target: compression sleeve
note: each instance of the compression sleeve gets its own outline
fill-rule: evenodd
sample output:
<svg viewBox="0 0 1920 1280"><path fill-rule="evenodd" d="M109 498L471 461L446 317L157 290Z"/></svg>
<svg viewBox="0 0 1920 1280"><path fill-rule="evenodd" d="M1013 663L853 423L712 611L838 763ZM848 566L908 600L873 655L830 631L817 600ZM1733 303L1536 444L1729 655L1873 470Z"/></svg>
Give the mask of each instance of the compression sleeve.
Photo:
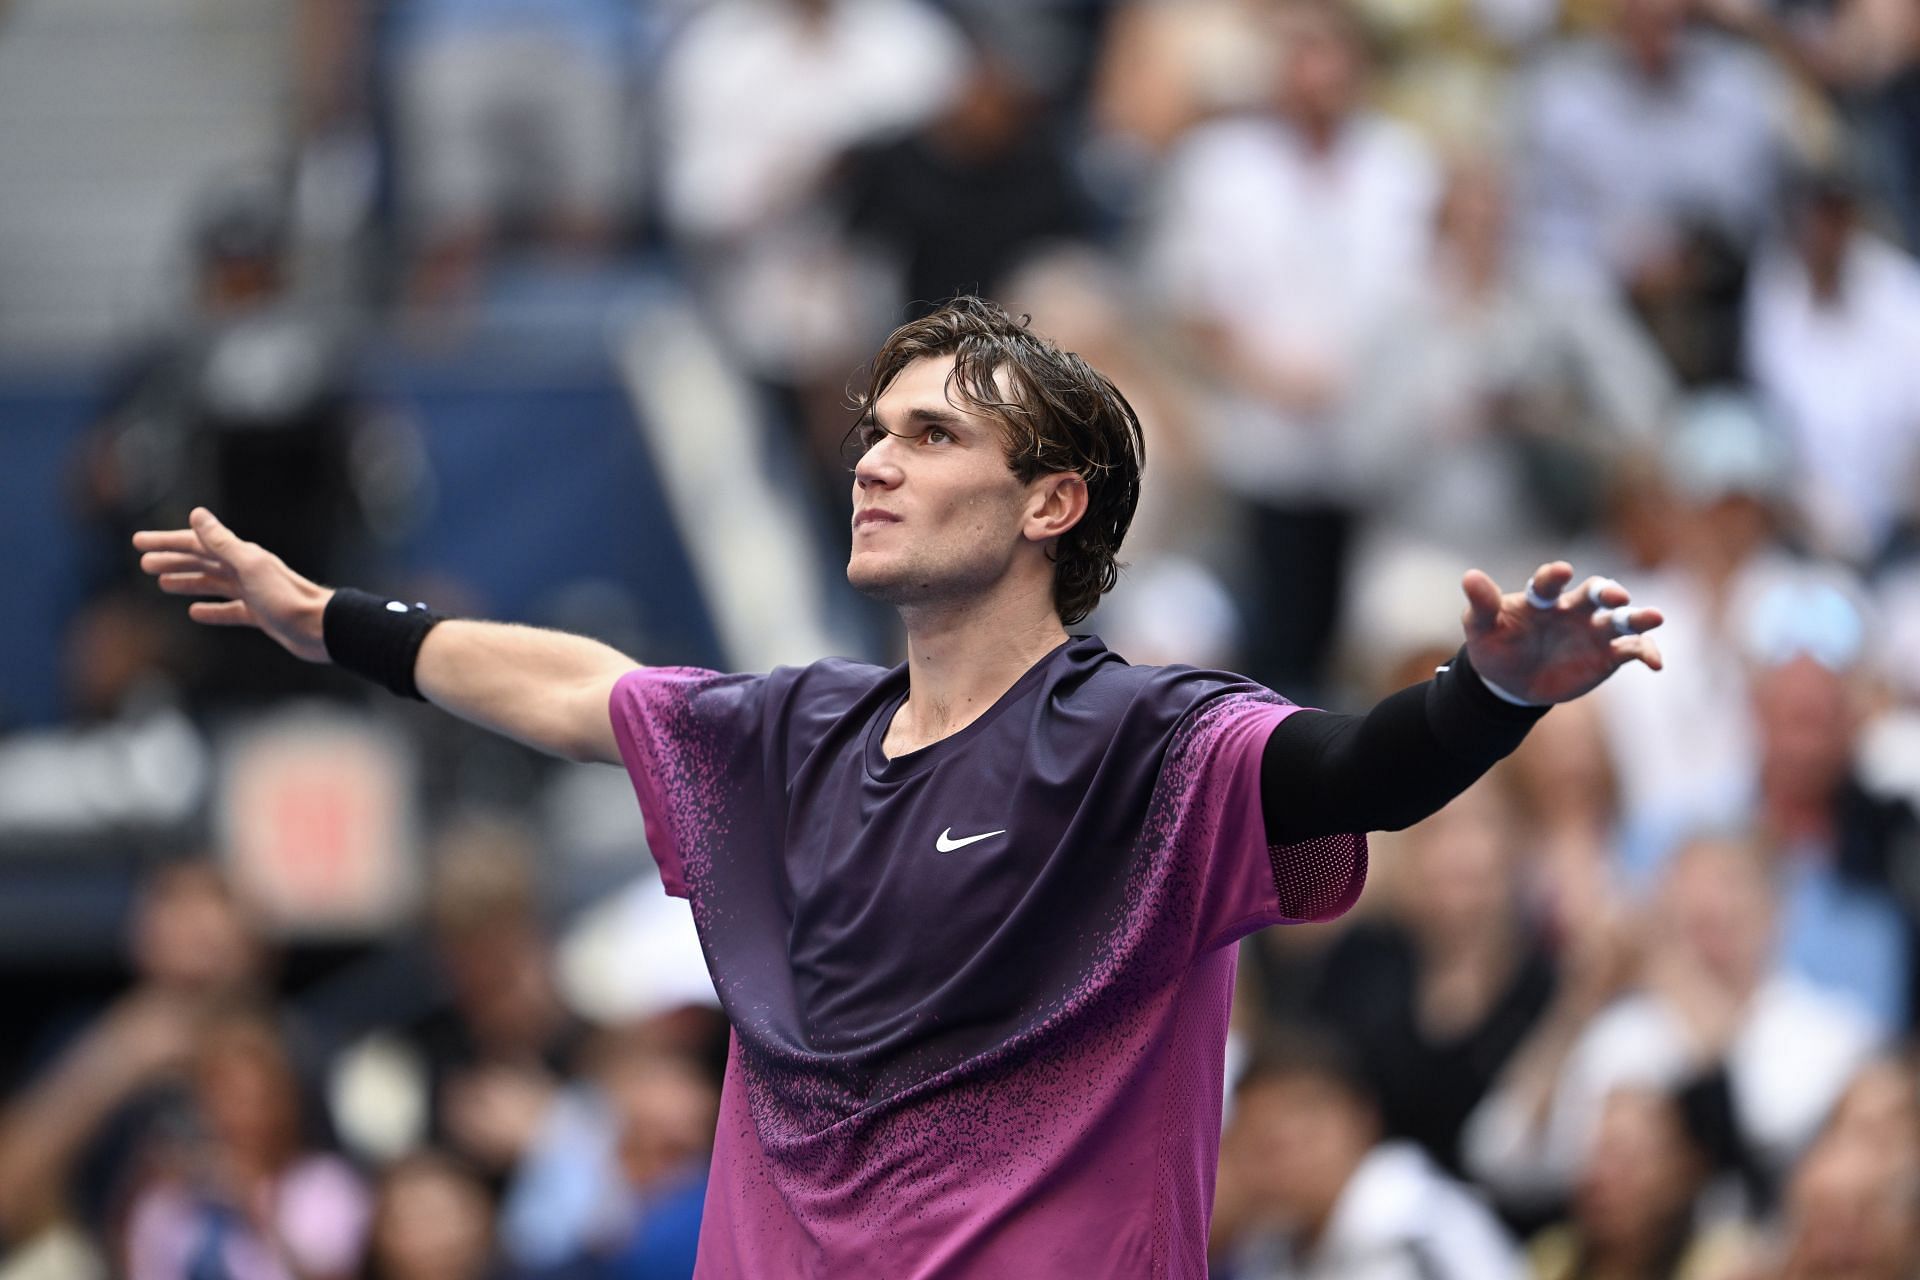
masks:
<svg viewBox="0 0 1920 1280"><path fill-rule="evenodd" d="M1292 715L1272 731L1263 751L1261 789L1268 842L1277 846L1337 833L1402 829L1434 813L1512 751L1547 709L1512 705L1493 695L1473 670L1463 649L1432 679L1389 695L1364 716L1322 712Z"/></svg>

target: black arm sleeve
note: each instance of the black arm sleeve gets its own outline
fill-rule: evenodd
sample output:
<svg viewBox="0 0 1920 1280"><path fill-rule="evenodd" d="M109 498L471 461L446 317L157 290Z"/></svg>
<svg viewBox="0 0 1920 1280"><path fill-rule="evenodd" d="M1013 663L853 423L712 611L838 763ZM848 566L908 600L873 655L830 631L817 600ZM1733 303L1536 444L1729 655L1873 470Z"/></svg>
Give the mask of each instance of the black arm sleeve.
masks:
<svg viewBox="0 0 1920 1280"><path fill-rule="evenodd" d="M1364 716L1317 712L1295 713L1271 733L1262 758L1262 801L1269 844L1284 844L1337 833L1402 829L1434 813L1515 748L1546 709L1512 705L1491 694L1468 663L1464 647L1433 679L1389 695Z"/></svg>

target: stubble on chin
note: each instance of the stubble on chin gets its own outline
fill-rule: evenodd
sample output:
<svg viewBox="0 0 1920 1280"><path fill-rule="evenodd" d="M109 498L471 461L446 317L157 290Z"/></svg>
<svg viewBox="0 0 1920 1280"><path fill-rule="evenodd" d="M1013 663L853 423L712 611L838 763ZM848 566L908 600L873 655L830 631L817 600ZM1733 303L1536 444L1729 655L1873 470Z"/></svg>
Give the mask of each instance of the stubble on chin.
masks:
<svg viewBox="0 0 1920 1280"><path fill-rule="evenodd" d="M847 578L850 586L878 602L902 610L956 604L977 598L991 586L991 577L984 572L968 573L963 566L939 566L916 561L912 562L862 566L858 556L849 559Z"/></svg>

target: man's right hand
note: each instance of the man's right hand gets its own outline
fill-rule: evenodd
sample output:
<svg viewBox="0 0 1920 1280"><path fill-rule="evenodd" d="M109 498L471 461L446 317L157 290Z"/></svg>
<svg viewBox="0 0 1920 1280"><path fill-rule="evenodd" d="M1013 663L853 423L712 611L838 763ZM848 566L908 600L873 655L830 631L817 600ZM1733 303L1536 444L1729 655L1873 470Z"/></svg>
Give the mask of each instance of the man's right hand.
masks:
<svg viewBox="0 0 1920 1280"><path fill-rule="evenodd" d="M323 615L333 591L301 576L265 548L239 538L203 506L191 512L189 529L139 531L132 542L141 553L141 569L157 578L160 588L169 594L206 597L189 605L189 617L206 625L257 627L301 660L318 663L329 662L323 635Z"/></svg>

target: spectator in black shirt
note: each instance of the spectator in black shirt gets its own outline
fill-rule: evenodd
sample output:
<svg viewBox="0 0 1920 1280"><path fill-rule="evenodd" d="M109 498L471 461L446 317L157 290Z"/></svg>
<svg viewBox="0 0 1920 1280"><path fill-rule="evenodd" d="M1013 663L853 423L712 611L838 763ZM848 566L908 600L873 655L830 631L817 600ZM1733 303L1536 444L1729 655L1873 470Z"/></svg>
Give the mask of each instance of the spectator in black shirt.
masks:
<svg viewBox="0 0 1920 1280"><path fill-rule="evenodd" d="M1459 1173L1459 1131L1472 1110L1551 1000L1555 982L1553 964L1522 912L1515 863L1516 832L1505 793L1484 780L1408 833L1392 910L1384 920L1357 924L1332 945L1308 1000L1314 1017L1336 1027L1354 1045L1380 1101L1384 1132L1416 1141L1444 1168Z"/></svg>

